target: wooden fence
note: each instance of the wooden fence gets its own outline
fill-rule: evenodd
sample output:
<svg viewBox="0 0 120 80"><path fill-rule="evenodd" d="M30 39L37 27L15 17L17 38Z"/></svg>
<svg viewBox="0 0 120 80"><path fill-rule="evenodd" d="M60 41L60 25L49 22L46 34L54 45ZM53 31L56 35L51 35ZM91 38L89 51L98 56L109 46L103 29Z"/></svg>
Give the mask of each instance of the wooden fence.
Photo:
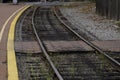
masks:
<svg viewBox="0 0 120 80"><path fill-rule="evenodd" d="M120 0L96 0L96 12L101 15L104 16L105 16L110 19L119 20L120 20Z"/></svg>

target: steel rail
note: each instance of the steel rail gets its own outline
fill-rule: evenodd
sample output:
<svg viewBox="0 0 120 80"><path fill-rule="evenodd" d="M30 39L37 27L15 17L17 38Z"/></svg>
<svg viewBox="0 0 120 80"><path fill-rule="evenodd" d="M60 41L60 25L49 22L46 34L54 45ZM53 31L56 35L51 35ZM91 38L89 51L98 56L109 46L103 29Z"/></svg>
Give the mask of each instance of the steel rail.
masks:
<svg viewBox="0 0 120 80"><path fill-rule="evenodd" d="M22 26L26 16L27 16L29 12L28 12L24 15L19 28L19 34L18 34L20 38L18 39L21 40L22 40L22 35L21 37L22 33Z"/></svg>
<svg viewBox="0 0 120 80"><path fill-rule="evenodd" d="M76 31L71 28L60 18L55 9L55 6L54 8L54 13L60 22L68 29L73 33L79 38L87 44L93 48L97 51L101 53L108 59L111 61L120 69L120 63L108 55L98 47L94 45L94 44L87 40L79 34L76 32L74 32Z"/></svg>
<svg viewBox="0 0 120 80"><path fill-rule="evenodd" d="M61 76L59 72L53 63L48 54L46 49L44 48L44 44L43 44L41 39L39 37L36 30L34 22L35 13L37 9L38 8L36 8L33 13L32 18L32 26L37 39L42 51L43 52L45 56L52 68L56 75L59 80L64 80L62 76Z"/></svg>

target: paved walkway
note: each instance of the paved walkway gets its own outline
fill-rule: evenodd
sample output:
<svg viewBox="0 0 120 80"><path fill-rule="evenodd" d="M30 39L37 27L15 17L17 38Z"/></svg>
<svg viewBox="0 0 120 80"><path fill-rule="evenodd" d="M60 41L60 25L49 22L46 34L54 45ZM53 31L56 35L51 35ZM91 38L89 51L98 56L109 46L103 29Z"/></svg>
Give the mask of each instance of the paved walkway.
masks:
<svg viewBox="0 0 120 80"><path fill-rule="evenodd" d="M4 29L4 27L3 27L5 23L12 14L19 9L25 5L23 4L15 5L9 4L11 3L7 4L0 3L0 39L1 37L0 42L0 80L7 80L7 75L8 77L7 72L7 60L6 59L7 55L6 57L7 50L6 46L7 48L7 38L10 25L14 17L13 17L10 19ZM1 36L2 35L4 36Z"/></svg>

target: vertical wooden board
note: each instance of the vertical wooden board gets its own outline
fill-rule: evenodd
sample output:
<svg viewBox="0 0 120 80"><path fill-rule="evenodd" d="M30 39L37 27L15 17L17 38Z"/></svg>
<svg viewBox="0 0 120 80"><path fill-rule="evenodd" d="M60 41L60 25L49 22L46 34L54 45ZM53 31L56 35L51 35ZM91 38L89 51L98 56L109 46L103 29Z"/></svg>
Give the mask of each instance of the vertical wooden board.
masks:
<svg viewBox="0 0 120 80"><path fill-rule="evenodd" d="M96 10L97 14L101 14L99 15L105 16L110 19L119 20L120 18L119 14L120 16L120 0L96 0Z"/></svg>

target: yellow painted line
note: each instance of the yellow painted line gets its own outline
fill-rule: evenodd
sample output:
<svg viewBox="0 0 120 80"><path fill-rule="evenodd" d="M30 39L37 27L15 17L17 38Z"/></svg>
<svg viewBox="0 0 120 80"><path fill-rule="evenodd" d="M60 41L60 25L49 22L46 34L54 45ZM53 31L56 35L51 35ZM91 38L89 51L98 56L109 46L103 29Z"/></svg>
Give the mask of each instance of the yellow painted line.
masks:
<svg viewBox="0 0 120 80"><path fill-rule="evenodd" d="M12 22L10 28L8 36L7 50L7 56L8 70L8 80L19 80L18 77L18 73L16 60L14 48L14 36L15 28L17 21L24 11L30 7L31 6L27 6L23 8L17 15Z"/></svg>
<svg viewBox="0 0 120 80"><path fill-rule="evenodd" d="M3 26L0 32L0 43L1 41L2 37L6 26L12 17L22 9L26 6L24 6L14 12L6 21Z"/></svg>

